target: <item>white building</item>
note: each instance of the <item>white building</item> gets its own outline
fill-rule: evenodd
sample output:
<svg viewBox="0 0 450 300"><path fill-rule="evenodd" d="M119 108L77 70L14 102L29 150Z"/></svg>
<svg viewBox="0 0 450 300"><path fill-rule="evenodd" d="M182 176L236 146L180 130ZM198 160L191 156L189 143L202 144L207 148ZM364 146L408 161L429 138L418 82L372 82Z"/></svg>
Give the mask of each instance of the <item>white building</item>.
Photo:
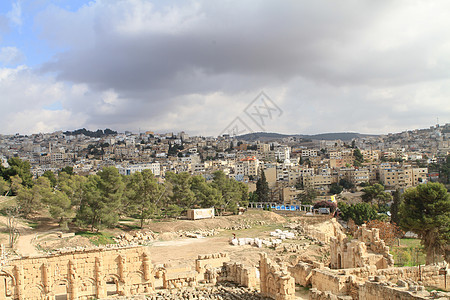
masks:
<svg viewBox="0 0 450 300"><path fill-rule="evenodd" d="M125 175L130 175L136 172L142 172L143 170L150 169L152 173L156 176L160 176L161 172L161 168L159 163L155 161L155 163L142 164L128 165L124 167L119 165L117 168L118 169L120 174Z"/></svg>

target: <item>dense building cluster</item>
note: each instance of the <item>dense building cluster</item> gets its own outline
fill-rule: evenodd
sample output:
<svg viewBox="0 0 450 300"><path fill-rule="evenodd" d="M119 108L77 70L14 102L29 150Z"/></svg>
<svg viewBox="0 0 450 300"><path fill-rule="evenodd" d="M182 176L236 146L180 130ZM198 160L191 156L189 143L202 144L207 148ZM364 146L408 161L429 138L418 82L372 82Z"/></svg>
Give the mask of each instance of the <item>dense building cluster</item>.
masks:
<svg viewBox="0 0 450 300"><path fill-rule="evenodd" d="M289 136L282 138L248 141L243 137L231 137L226 135L215 138L197 136L191 137L184 132L163 134L148 132L138 134L129 132L119 133L109 130L93 132L86 131L43 133L26 136L18 134L14 135L0 135L0 156L3 165L7 165L7 158L17 157L30 162L32 173L37 177L49 170L55 172L66 166L72 167L75 174L85 175L94 174L106 166L115 166L122 175L129 175L149 168L155 176L164 181L166 172L182 173L186 172L210 179L215 171L221 170L228 176L242 182L247 183L250 192L256 190L256 181L263 169L270 189L271 201L291 205L299 205L299 195L307 190L314 190L320 194L327 194L335 186L344 183L345 188L363 184L371 184L381 182L388 189L402 189L415 186L424 182L436 180L439 176L438 170L432 167L443 161L450 151L450 124L433 126L428 129L406 131L401 133L375 136L363 136L349 140L318 140Z"/></svg>

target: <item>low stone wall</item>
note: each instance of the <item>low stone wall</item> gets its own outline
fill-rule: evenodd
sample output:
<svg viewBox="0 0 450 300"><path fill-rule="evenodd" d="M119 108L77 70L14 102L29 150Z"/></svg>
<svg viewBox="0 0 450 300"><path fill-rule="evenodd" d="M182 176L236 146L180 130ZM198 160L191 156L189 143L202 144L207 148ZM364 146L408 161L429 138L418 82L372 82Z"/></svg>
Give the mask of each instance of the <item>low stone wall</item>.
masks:
<svg viewBox="0 0 450 300"><path fill-rule="evenodd" d="M417 282L421 282L425 286L429 286L436 287L443 290L449 290L450 286L449 282L450 280L450 276L447 274L447 287L445 287L445 280L444 275L439 275L439 271L443 268L449 268L444 264L439 264L437 265L431 265L411 267L402 267L383 269L379 269L377 270L375 266L370 266L362 268L357 268L341 270L345 275L354 275L360 281L367 281L373 276L384 276L386 282L396 283L399 280L412 280Z"/></svg>
<svg viewBox="0 0 450 300"><path fill-rule="evenodd" d="M322 291L315 289L317 288L312 288L309 292L309 300L352 300L354 299L350 296L337 296L334 294L328 291Z"/></svg>
<svg viewBox="0 0 450 300"><path fill-rule="evenodd" d="M295 283L305 287L311 285L311 280L313 272L312 272L315 267L314 266L308 263L304 262L299 262L297 265L293 266L289 266L288 269L295 281ZM323 267L323 264L320 264L319 267Z"/></svg>
<svg viewBox="0 0 450 300"><path fill-rule="evenodd" d="M196 270L197 272L201 274L205 272L207 266L214 268L218 268L222 266L224 262L228 262L230 259L227 253L216 253L218 254L200 255L199 255L195 262Z"/></svg>
<svg viewBox="0 0 450 300"><path fill-rule="evenodd" d="M254 267L246 267L241 264L235 263L224 263L220 272L218 279L219 282L224 282L224 281L236 283L241 286L255 289L260 287L259 271Z"/></svg>
<svg viewBox="0 0 450 300"><path fill-rule="evenodd" d="M424 287L416 284L408 284L403 282L401 286L394 285L381 282L368 281L359 287L359 294L358 292L359 299L372 300L377 300L381 299L388 300L392 300L431 299L450 299L450 293L441 292L437 292L430 293L426 291Z"/></svg>
<svg viewBox="0 0 450 300"><path fill-rule="evenodd" d="M349 283L352 281L356 281L355 276L351 275L340 275L335 271L328 268L321 269L316 269L312 270L312 280L311 278L312 287L317 289L321 291L329 291L336 295L347 295L349 292Z"/></svg>

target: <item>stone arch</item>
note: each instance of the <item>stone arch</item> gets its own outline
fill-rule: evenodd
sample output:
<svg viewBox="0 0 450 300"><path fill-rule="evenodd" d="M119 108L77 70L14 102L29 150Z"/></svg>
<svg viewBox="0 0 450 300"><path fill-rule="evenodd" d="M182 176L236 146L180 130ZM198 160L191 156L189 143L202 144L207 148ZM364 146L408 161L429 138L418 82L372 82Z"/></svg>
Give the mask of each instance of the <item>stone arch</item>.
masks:
<svg viewBox="0 0 450 300"><path fill-rule="evenodd" d="M272 274L268 274L266 281L266 285L268 294L271 295L277 295L278 293L277 287L276 280Z"/></svg>
<svg viewBox="0 0 450 300"><path fill-rule="evenodd" d="M116 274L111 274L104 276L103 281L105 284L107 296L116 295L122 295L123 293L122 288L123 290L123 284L120 280L120 276Z"/></svg>
<svg viewBox="0 0 450 300"><path fill-rule="evenodd" d="M152 284L147 283L145 279L144 272L140 271L137 271L130 273L128 277L127 276L127 281L129 284L130 294L133 295L141 293L149 293L152 288L153 290L153 288Z"/></svg>
<svg viewBox="0 0 450 300"><path fill-rule="evenodd" d="M42 284L38 284L36 285L31 285L25 286L24 290L26 295L25 297L21 297L24 299L31 300L38 300L45 299L46 294L45 291L44 287ZM57 297L56 300L58 300Z"/></svg>
<svg viewBox="0 0 450 300"><path fill-rule="evenodd" d="M96 280L93 278L83 278L80 282L78 286L78 296L96 296L96 291L97 289L96 284Z"/></svg>
<svg viewBox="0 0 450 300"><path fill-rule="evenodd" d="M55 300L65 300L69 299L68 295L69 291L69 283L67 279L68 278L61 278L63 279L56 280L53 284L51 288L51 292L54 294L55 298Z"/></svg>
<svg viewBox="0 0 450 300"><path fill-rule="evenodd" d="M9 299L9 297L13 297L16 283L16 280L14 275L3 269L0 273L0 299Z"/></svg>

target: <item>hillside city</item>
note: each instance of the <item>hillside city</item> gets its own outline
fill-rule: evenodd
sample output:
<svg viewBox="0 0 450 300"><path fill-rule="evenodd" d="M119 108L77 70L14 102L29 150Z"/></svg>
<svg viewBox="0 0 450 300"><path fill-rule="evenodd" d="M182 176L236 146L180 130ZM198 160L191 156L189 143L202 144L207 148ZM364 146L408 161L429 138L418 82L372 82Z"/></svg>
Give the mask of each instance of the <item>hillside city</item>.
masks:
<svg viewBox="0 0 450 300"><path fill-rule="evenodd" d="M368 135L353 133L335 133L315 135L285 135L261 132L237 136L223 135L216 137L189 136L185 133L119 133L110 129L91 131L84 129L27 135L0 135L0 299L54 300L143 299L241 299L308 300L449 299L450 223L450 123L385 135Z"/></svg>
<svg viewBox="0 0 450 300"><path fill-rule="evenodd" d="M83 175L94 174L106 166L115 166L122 175L129 175L137 171L148 169L163 182L166 172L182 173L187 172L193 175L202 175L209 181L215 171L223 171L228 177L247 184L250 192L255 191L260 173L263 169L270 189L270 202L293 206L299 205L298 196L306 190L314 190L321 195L329 194L331 186L344 179L354 185L381 183L389 190L405 189L430 181L437 181L439 177L438 165L443 163L450 151L450 124L432 126L427 129L418 129L384 135L358 137L351 140L319 140L299 138L294 136L262 141L246 141L238 136L232 137L225 135L217 137L190 136L184 132L160 134L148 131L140 134L130 132L120 133L110 130L93 132L82 130L71 132L58 132L27 135L0 135L0 157L3 165L7 165L7 158L16 157L30 162L32 174L36 177L42 176L47 170L56 173L64 167L73 167L74 174Z"/></svg>

